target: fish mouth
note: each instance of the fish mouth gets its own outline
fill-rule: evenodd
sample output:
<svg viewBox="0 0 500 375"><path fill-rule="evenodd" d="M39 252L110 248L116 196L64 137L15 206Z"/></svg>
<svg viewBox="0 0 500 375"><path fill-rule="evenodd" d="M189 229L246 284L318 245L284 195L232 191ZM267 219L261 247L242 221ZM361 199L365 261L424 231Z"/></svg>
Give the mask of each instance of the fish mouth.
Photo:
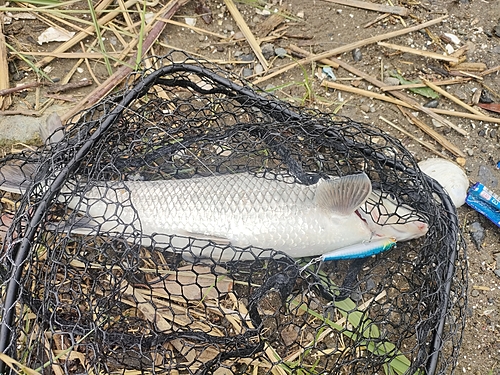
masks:
<svg viewBox="0 0 500 375"><path fill-rule="evenodd" d="M363 217L359 211L359 210L360 209L354 211L354 213L365 223L367 223L366 219Z"/></svg>

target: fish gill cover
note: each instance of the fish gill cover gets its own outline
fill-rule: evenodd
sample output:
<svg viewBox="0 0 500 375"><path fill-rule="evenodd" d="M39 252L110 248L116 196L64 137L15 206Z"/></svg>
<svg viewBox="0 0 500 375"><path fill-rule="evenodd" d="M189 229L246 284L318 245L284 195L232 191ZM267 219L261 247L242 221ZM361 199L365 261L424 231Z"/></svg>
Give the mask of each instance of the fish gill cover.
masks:
<svg viewBox="0 0 500 375"><path fill-rule="evenodd" d="M69 121L61 141L0 160L0 187L2 210L1 223L5 231L1 259L2 311L0 333L0 351L22 364L46 374L376 374L451 374L455 367L465 318L466 280L465 248L452 204L440 186L420 172L412 155L396 140L373 127L338 116L292 106L256 89L228 72L178 53L149 61L151 68L131 75L128 87ZM193 215L191 210L211 206L210 195L217 195L217 189L184 202L181 188L140 204L155 213L146 218L135 197L135 182L191 180L197 187L209 178L238 173L280 183L313 187L317 182L363 172L370 178L375 199L358 216L374 215L380 224L420 220L428 224L427 235L403 243L390 251L365 259L310 263L311 256L294 258L273 249L250 246L238 247L212 233L162 233L153 226L175 216L174 224ZM258 190L250 197L240 194L236 203L251 209L277 197ZM168 213L162 199L181 201ZM403 210L381 209L386 198ZM11 172L17 172L15 183L22 195L12 190ZM222 218L230 203L214 208ZM339 229L339 235L352 231L350 227ZM244 221L244 214L231 219Z"/></svg>

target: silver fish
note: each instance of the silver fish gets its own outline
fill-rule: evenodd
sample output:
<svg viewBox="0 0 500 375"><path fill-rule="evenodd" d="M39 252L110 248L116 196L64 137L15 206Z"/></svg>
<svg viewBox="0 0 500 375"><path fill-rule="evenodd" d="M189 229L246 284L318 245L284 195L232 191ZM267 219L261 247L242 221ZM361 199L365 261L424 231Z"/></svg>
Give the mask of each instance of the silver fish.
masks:
<svg viewBox="0 0 500 375"><path fill-rule="evenodd" d="M202 248L211 241L217 244L232 245L241 248L251 246L282 251L293 257L306 257L319 255L381 237L393 238L397 241L404 241L424 235L427 231L427 224L415 217L407 223L388 222L383 225L378 224L370 202L379 199L367 175L363 173L336 178L322 179L312 185L292 183L283 178L269 179L244 173L176 180L99 182L67 202L69 207L86 215L88 221L82 226L72 226L73 233L88 233L97 226L100 232L129 233L134 229L140 229L145 236L155 235L155 240L181 249L189 243L189 238L202 240L197 248ZM220 259L229 261L235 254L227 248L223 253L211 254ZM385 197L381 202L389 204L380 211L395 212L396 206ZM143 237L142 244L149 245L148 237ZM170 235L180 236L170 243ZM411 212L409 207L405 208L397 208ZM8 184L0 186L4 191Z"/></svg>

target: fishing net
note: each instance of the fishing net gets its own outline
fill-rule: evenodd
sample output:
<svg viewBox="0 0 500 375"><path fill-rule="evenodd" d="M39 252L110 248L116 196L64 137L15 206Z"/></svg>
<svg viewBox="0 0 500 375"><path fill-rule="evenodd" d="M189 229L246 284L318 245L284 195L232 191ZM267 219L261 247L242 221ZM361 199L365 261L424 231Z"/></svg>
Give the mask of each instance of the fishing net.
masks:
<svg viewBox="0 0 500 375"><path fill-rule="evenodd" d="M4 192L1 197L4 238L1 259L2 310L0 340L1 351L22 364L46 374L325 374L436 374L453 373L465 320L466 294L465 248L452 204L440 186L420 172L412 155L396 140L377 129L346 118L289 105L264 92L251 89L243 80L223 70L176 53L147 61L152 68L131 75L125 89L73 118L40 149L8 156L0 164L0 188L8 184L8 171L17 173L19 186L26 186L26 193ZM311 258L292 258L273 249L235 246L206 239L142 232L142 222L122 181L188 180L243 173L270 180L277 179L295 184L312 185L323 179L355 174L364 171L379 194L414 210L410 216L380 210L381 200L369 206L380 213L380 220L425 220L430 228L424 237L397 244L395 249L364 259L310 263ZM105 190L106 220L116 226L110 229L100 222L84 234L85 208L92 199L87 194L95 187ZM250 204L261 204L258 194ZM132 212L127 221L120 215ZM202 206L211 197L202 196ZM120 204L111 197L121 195Z"/></svg>

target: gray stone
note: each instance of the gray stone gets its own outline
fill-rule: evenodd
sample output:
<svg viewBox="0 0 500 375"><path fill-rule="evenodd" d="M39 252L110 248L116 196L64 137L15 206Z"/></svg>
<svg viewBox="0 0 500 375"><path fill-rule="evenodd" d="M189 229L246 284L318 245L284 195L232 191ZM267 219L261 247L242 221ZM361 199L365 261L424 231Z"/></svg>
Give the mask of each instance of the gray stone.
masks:
<svg viewBox="0 0 500 375"><path fill-rule="evenodd" d="M493 32L497 37L500 37L500 25L498 25L494 27Z"/></svg>
<svg viewBox="0 0 500 375"><path fill-rule="evenodd" d="M480 165L478 173L478 180L487 187L489 188L493 188L497 187L498 183L498 179L495 175L493 171L491 169L484 165Z"/></svg>
<svg viewBox="0 0 500 375"><path fill-rule="evenodd" d="M362 53L360 49L358 48L357 48L353 50L352 54L354 61L356 61L357 62L362 60Z"/></svg>
<svg viewBox="0 0 500 375"><path fill-rule="evenodd" d="M244 54L240 56L239 55L239 59L242 61L247 61L249 62L254 60L254 56L251 54Z"/></svg>
<svg viewBox="0 0 500 375"><path fill-rule="evenodd" d="M431 100L424 104L424 107L431 108L437 108L439 103L440 102L436 99L432 99L434 100Z"/></svg>
<svg viewBox="0 0 500 375"><path fill-rule="evenodd" d="M480 222L475 221L471 224L469 228L469 231L471 235L472 240L477 249L479 250L482 248L482 244L484 240L485 234L484 228L483 227Z"/></svg>
<svg viewBox="0 0 500 375"><path fill-rule="evenodd" d="M384 79L384 83L390 86L395 86L400 85L400 81L396 78L392 77L385 77Z"/></svg>
<svg viewBox="0 0 500 375"><path fill-rule="evenodd" d="M68 108L61 109L64 107L56 106L58 107L52 107L47 110L43 116L39 117L19 115L5 116L0 116L0 141L8 143L12 142L21 142L26 143L34 141L40 137L40 128L47 129L47 117L54 112L64 113L68 111Z"/></svg>
<svg viewBox="0 0 500 375"><path fill-rule="evenodd" d="M266 59L269 59L273 57L274 55L274 45L270 43L266 43L261 46L261 51L263 55Z"/></svg>
<svg viewBox="0 0 500 375"><path fill-rule="evenodd" d="M279 58L283 58L285 57L287 53L286 49L279 47L275 49L274 52Z"/></svg>
<svg viewBox="0 0 500 375"><path fill-rule="evenodd" d="M245 77L245 78L250 76L253 75L253 70L249 68L244 68L242 72L242 76Z"/></svg>

